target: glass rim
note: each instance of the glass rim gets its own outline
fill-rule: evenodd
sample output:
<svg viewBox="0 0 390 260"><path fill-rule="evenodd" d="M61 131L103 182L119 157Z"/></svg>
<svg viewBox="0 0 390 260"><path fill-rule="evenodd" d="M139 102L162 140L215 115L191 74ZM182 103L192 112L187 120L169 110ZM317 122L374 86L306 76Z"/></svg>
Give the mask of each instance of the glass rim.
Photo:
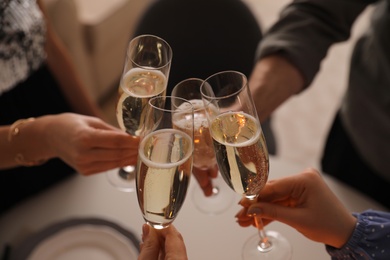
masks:
<svg viewBox="0 0 390 260"><path fill-rule="evenodd" d="M180 97L174 96L156 96L151 98L150 98L148 102L149 105L154 108L157 109L161 110L163 112L174 112L172 113L181 112L187 112L192 113L194 112L194 108L191 102L186 99ZM165 108L162 108L152 104L153 99L154 100L161 99L163 98L168 99L178 99L183 101L183 103L186 103L190 105L189 108L186 108L179 110L168 109L164 107Z"/></svg>
<svg viewBox="0 0 390 260"><path fill-rule="evenodd" d="M192 77L188 78L187 78L181 81L175 85L173 89L177 87L175 86L181 85L183 83L191 81L201 81L203 85L204 80L200 78Z"/></svg>
<svg viewBox="0 0 390 260"><path fill-rule="evenodd" d="M135 41L141 38L149 37L157 39L164 43L167 47L168 47L170 56L167 63L159 67L149 67L138 64L129 54L129 49L127 46L126 54L127 58L131 60L131 62L135 63L136 64L140 67L142 68L146 68L149 70L158 70L167 66L171 64L172 63L173 53L172 47L170 45L166 40L158 36L151 34L142 34L133 38L129 41L128 46L134 41Z"/></svg>
<svg viewBox="0 0 390 260"><path fill-rule="evenodd" d="M206 100L207 98L208 103L211 103L212 101L216 101L224 99L237 95L237 93L240 93L244 88L248 86L248 80L246 76L246 75L241 72L233 70L228 70L224 71L221 71L213 74L205 79L202 84L200 88L201 94ZM234 92L227 95L216 97L218 96L210 96L204 93L204 91L202 91L203 87L205 86L209 79L214 78L219 75L224 74L228 74L226 73L234 74L242 76L243 80L243 83L241 87Z"/></svg>
<svg viewBox="0 0 390 260"><path fill-rule="evenodd" d="M193 81L194 82L200 82L199 88L199 92L201 97L200 100L202 100L202 95L200 89L204 81L203 79L194 77L190 77L192 78L188 78L181 81L175 85L171 92L171 96L176 97L181 97L179 96L173 95L175 89L180 85L184 83ZM202 108L199 108L195 109L194 107L194 112L198 112L204 110L203 106ZM191 100L186 99L189 101Z"/></svg>

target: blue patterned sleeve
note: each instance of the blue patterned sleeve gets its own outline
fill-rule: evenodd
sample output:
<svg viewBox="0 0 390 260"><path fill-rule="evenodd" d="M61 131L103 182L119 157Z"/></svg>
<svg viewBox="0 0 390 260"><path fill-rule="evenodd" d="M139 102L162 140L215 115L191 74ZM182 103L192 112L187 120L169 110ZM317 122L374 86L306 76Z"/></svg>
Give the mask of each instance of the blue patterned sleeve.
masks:
<svg viewBox="0 0 390 260"><path fill-rule="evenodd" d="M355 212L353 215L358 219L356 227L350 239L342 248L338 249L330 246L326 246L327 251L334 260L341 259L369 259L390 260L390 212L385 212L372 210L368 210L359 214Z"/></svg>

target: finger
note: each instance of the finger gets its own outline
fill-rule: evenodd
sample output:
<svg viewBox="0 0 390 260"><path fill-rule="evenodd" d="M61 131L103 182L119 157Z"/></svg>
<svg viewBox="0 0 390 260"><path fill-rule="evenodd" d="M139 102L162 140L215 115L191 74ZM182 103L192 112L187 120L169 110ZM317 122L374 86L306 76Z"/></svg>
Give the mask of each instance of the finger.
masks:
<svg viewBox="0 0 390 260"><path fill-rule="evenodd" d="M86 176L98 173L101 173L109 170L127 166L130 165L136 165L137 161L136 160L132 160L124 159L126 160L105 161L95 161L91 163L87 164L74 166L75 170L79 173Z"/></svg>
<svg viewBox="0 0 390 260"><path fill-rule="evenodd" d="M83 150L82 149L72 153L72 158L65 154L59 157L70 165L76 168L80 169L84 169L97 170L102 168L102 166L107 165L105 168L112 167L107 169L110 169L127 165L133 165L137 164L138 152L136 149L108 149L97 148L93 149Z"/></svg>
<svg viewBox="0 0 390 260"><path fill-rule="evenodd" d="M284 200L290 197L295 194L302 189L296 187L303 183L303 182L299 180L300 176L298 175L294 175L280 179L272 180L268 181L267 183L260 193L257 200L261 202L272 202Z"/></svg>
<svg viewBox="0 0 390 260"><path fill-rule="evenodd" d="M294 227L296 226L296 223L300 223L304 217L302 214L303 211L298 210L295 208L287 207L276 204L264 203L255 203L248 208L248 214L251 215L255 214L268 221L278 221Z"/></svg>
<svg viewBox="0 0 390 260"><path fill-rule="evenodd" d="M208 197L213 195L213 187L211 183L208 183L210 184L205 187L201 187L201 189L202 189L205 196Z"/></svg>
<svg viewBox="0 0 390 260"><path fill-rule="evenodd" d="M211 180L209 176L208 175L208 170L205 170L197 168L193 168L193 174L195 177L201 189L202 189L205 196L211 196L213 192L212 190L213 188Z"/></svg>
<svg viewBox="0 0 390 260"><path fill-rule="evenodd" d="M102 120L98 118L94 117L87 116L88 118L88 120L87 121L89 126L97 129L108 130L123 131L118 128L113 126L114 125L109 124Z"/></svg>
<svg viewBox="0 0 390 260"><path fill-rule="evenodd" d="M253 218L250 218L246 220L242 219L237 219L236 222L237 222L239 226L243 227L247 227L255 225L254 224Z"/></svg>
<svg viewBox="0 0 390 260"><path fill-rule="evenodd" d="M252 202L248 199L244 197L239 201L239 205L243 206L243 207L247 208L251 205L252 205L253 202Z"/></svg>
<svg viewBox="0 0 390 260"><path fill-rule="evenodd" d="M121 131L110 131L98 129L94 129L85 134L84 138L85 138L84 142L92 147L113 148L138 148L139 142L139 137L135 137Z"/></svg>
<svg viewBox="0 0 390 260"><path fill-rule="evenodd" d="M144 224L142 228L143 233L142 236L143 243L141 252L140 252L138 260L158 259L160 250L160 245L159 240L157 234L154 229L149 226L148 224Z"/></svg>
<svg viewBox="0 0 390 260"><path fill-rule="evenodd" d="M208 175L208 170L201 169L194 166L192 172L200 186L202 187L207 186L210 181L210 179Z"/></svg>
<svg viewBox="0 0 390 260"><path fill-rule="evenodd" d="M209 169L209 173L208 173L211 178L217 178L218 176L219 170L217 165L215 165Z"/></svg>
<svg viewBox="0 0 390 260"><path fill-rule="evenodd" d="M127 149L129 148L124 149L120 148L116 149L96 148L89 150L85 152L83 161L87 162L86 163L90 162L103 161L114 161L131 160L136 161L138 156L138 150L136 149Z"/></svg>
<svg viewBox="0 0 390 260"><path fill-rule="evenodd" d="M187 259L186 246L185 248L184 240L180 232L172 225L165 230L165 248L166 258L169 259Z"/></svg>
<svg viewBox="0 0 390 260"><path fill-rule="evenodd" d="M236 221L239 225L243 227L247 227L252 225L254 224L253 219L252 217L247 215L247 209L245 208L243 208L235 215L236 219Z"/></svg>
<svg viewBox="0 0 390 260"><path fill-rule="evenodd" d="M244 227L249 227L251 226L256 227L256 224L253 217L249 217L251 218L237 218L236 221L237 222L239 226ZM270 219L262 219L263 225L265 226L274 221Z"/></svg>

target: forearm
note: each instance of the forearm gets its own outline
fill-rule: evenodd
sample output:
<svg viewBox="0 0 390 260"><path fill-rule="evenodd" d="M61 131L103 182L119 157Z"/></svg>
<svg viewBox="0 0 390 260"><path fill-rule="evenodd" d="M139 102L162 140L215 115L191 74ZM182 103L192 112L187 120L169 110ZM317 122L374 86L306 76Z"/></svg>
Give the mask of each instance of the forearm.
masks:
<svg viewBox="0 0 390 260"><path fill-rule="evenodd" d="M64 50L59 49L54 46L48 47L47 50L48 57L47 58L50 69L55 76L59 83L63 93L70 104L74 110L73 112L91 116L102 117L101 111L99 110L98 106L94 100L90 96L75 70L74 69L68 56L63 53Z"/></svg>
<svg viewBox="0 0 390 260"><path fill-rule="evenodd" d="M256 63L249 80L249 84L260 120L263 121L268 118L271 113L281 104L290 97L303 89L304 83L304 79L299 70L283 57L278 55L271 55L260 60Z"/></svg>
<svg viewBox="0 0 390 260"><path fill-rule="evenodd" d="M31 166L35 164L39 164L50 158L54 157L51 149L47 142L47 138L45 138L45 126L46 118L51 116L46 116L35 119L25 119L17 121L12 125L0 127L0 169L10 168L18 166Z"/></svg>
<svg viewBox="0 0 390 260"><path fill-rule="evenodd" d="M285 7L281 13L280 18L265 34L264 38L260 43L256 55L257 59L277 53L281 54L301 71L305 79L305 86L310 85L316 74L320 69L321 62L327 54L329 48L335 43L349 39L351 28L355 20L368 4L372 3L372 1L328 0L321 1L315 0L295 0L289 5Z"/></svg>
<svg viewBox="0 0 390 260"><path fill-rule="evenodd" d="M91 116L102 117L102 114L97 104L90 96L71 64L68 58L58 49L53 49L55 50L48 51L48 64L52 72L55 76L59 83L63 93L73 109L76 113L87 115Z"/></svg>
<svg viewBox="0 0 390 260"><path fill-rule="evenodd" d="M40 4L40 6L45 18L47 30L46 45L47 61L50 69L59 83L62 91L67 100L73 109L73 112L102 118L102 114L96 102L92 99L74 66L73 62L68 51L56 33L51 25L45 10L44 5Z"/></svg>
<svg viewBox="0 0 390 260"><path fill-rule="evenodd" d="M295 0L284 9L278 22L269 29L260 43L256 54L257 62L250 78L249 84L257 108L259 119L263 121L278 107L290 97L301 91L310 84L319 70L321 62L332 44L345 40L349 37L351 27L356 18L371 1L329 0L325 1L303 0Z"/></svg>

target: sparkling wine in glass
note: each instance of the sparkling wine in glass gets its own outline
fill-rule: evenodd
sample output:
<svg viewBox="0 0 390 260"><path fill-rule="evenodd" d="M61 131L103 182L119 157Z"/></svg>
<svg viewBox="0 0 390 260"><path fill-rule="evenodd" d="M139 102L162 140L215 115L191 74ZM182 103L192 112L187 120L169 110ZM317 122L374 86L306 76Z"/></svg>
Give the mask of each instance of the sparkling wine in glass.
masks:
<svg viewBox="0 0 390 260"><path fill-rule="evenodd" d="M172 51L170 46L165 40L153 35L140 35L129 42L123 71L118 92L118 96L116 108L116 115L118 124L121 129L129 134L129 138L138 138L142 130L144 124L145 108L151 98L157 96L165 96L172 57ZM129 166L109 171L107 174L108 179L111 184L121 190L131 192L135 190L134 177L135 179L135 166L129 164Z"/></svg>
<svg viewBox="0 0 390 260"><path fill-rule="evenodd" d="M257 202L258 194L267 182L269 171L269 157L265 140L253 101L250 93L246 76L240 72L232 71L224 71L208 77L201 86L201 92L208 118L219 170L230 188L252 201ZM262 259L285 260L291 259L292 254L289 242L281 235L274 231L264 232L262 218L254 216L258 234L250 238L245 242L242 253L243 260Z"/></svg>
<svg viewBox="0 0 390 260"><path fill-rule="evenodd" d="M180 97L188 100L194 106L194 142L193 165L193 175L198 181L198 185L194 186L192 193L192 198L196 207L202 212L211 215L216 215L222 213L233 204L234 194L229 189L223 181L219 173L208 123L204 107L200 90L203 80L198 78L189 78L178 83L173 89L171 93L172 96Z"/></svg>
<svg viewBox="0 0 390 260"><path fill-rule="evenodd" d="M158 229L162 229L169 226L177 216L184 202L190 182L193 158L192 156L194 147L193 142L194 117L192 104L184 99L173 97L166 97L168 99L167 103L175 104L179 106L172 105L172 109L165 109L165 97L156 97L150 100L146 114L144 127L139 148L139 152L136 175L136 186L138 202L145 221L154 228Z"/></svg>

